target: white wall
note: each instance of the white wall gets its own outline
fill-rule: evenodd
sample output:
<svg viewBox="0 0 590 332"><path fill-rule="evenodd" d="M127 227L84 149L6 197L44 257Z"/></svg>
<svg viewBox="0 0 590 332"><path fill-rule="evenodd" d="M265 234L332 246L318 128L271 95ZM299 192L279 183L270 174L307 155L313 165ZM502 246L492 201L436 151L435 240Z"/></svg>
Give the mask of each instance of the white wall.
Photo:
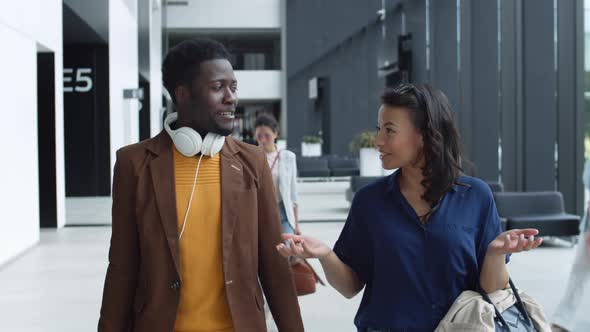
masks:
<svg viewBox="0 0 590 332"><path fill-rule="evenodd" d="M133 0L133 5L128 7L123 0L109 0L109 58L110 122L111 166L115 166L116 150L124 146L138 141L138 106L135 101L123 100L123 89L136 89L138 85L138 40L137 7L137 0ZM135 13L131 12L129 7L135 8Z"/></svg>
<svg viewBox="0 0 590 332"><path fill-rule="evenodd" d="M287 65L287 27L286 23L287 13L287 0L280 0L280 10L281 32L281 67L283 74L288 72ZM288 136L288 127L287 123L288 113L288 95L287 91L288 85L287 75L285 74L281 76L281 94L282 98L281 103L281 117L280 121L281 135L285 140L285 145L287 144Z"/></svg>
<svg viewBox="0 0 590 332"><path fill-rule="evenodd" d="M239 100L280 100L282 93L281 81L282 79L282 71L278 70L250 71L237 70L234 72L238 83L238 96Z"/></svg>
<svg viewBox="0 0 590 332"><path fill-rule="evenodd" d="M24 37L38 42L48 47L53 50L61 49L62 31L62 1L54 0L30 0L26 1L6 1L0 2L0 22L5 25L17 31Z"/></svg>
<svg viewBox="0 0 590 332"><path fill-rule="evenodd" d="M0 5L0 40L3 46L0 55L0 97L3 115L13 114L18 116L18 122L14 116L3 122L0 132L0 147L7 159L0 165L0 182L2 186L0 193L0 210L2 214L0 221L0 265L5 263L37 242L39 238L39 199L37 121L37 50L41 49L54 52L55 63L56 123L57 212L58 225L65 224L65 205L63 127L63 83L62 22L62 0L3 1Z"/></svg>
<svg viewBox="0 0 590 332"><path fill-rule="evenodd" d="M249 28L280 29L280 1L276 0L217 0L213 1L209 0L190 0L188 6L167 6L167 28L172 29L181 28L218 29Z"/></svg>
<svg viewBox="0 0 590 332"><path fill-rule="evenodd" d="M4 45L11 45L4 49L0 63L0 95L3 101L4 114L18 114L19 122L4 122L0 134L0 143L3 153L12 162L3 162L0 168L0 182L2 186L0 193L0 210L3 214L0 223L0 265L37 242L39 237L39 216L37 135L36 76L36 42L26 38L4 25L0 24L0 39Z"/></svg>
<svg viewBox="0 0 590 332"><path fill-rule="evenodd" d="M154 1L150 1L151 10L150 19L150 101L144 101L150 103L150 130L151 136L157 135L162 129L161 122L162 124L161 115L163 86L162 81L161 65L162 61L162 6L154 7Z"/></svg>

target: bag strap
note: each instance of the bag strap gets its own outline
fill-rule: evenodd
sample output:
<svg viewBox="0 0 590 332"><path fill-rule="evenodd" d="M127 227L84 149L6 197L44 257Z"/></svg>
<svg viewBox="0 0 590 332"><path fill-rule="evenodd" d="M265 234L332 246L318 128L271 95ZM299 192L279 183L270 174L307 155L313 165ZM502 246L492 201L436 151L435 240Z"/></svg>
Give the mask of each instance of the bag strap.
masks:
<svg viewBox="0 0 590 332"><path fill-rule="evenodd" d="M270 167L271 171L273 169L276 163L280 158L280 155L281 151L279 151L281 150L277 151L277 154L273 161L272 165Z"/></svg>
<svg viewBox="0 0 590 332"><path fill-rule="evenodd" d="M518 292L518 290L514 284L511 278L509 278L509 284L511 288L516 299L516 306L519 311L531 326L533 326L530 316L526 310ZM485 301L492 305L494 309L495 313L495 320L499 321L503 327L509 332L511 331L510 328L497 308L491 300L488 295L478 283L478 291Z"/></svg>
<svg viewBox="0 0 590 332"><path fill-rule="evenodd" d="M518 290L511 279L509 279L509 283L512 289L518 304L518 308L522 315L524 316L528 323L532 325L532 321L524 305L518 292Z"/></svg>
<svg viewBox="0 0 590 332"><path fill-rule="evenodd" d="M484 290L480 288L479 292L482 296L484 300L490 304L491 304L494 309L495 313L495 317L494 318L495 320L500 322L500 324L503 328L509 332L511 331L510 328L505 320L502 316L498 309L496 307L487 294Z"/></svg>

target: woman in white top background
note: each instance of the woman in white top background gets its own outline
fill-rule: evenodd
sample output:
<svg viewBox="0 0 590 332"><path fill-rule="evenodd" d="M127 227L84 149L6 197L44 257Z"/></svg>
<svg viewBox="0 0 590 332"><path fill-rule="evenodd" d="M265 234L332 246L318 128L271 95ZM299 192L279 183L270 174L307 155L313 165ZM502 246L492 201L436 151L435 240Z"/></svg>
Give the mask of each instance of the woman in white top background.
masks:
<svg viewBox="0 0 590 332"><path fill-rule="evenodd" d="M255 137L258 144L265 152L272 176L280 212L281 224L284 233L291 233L300 234L298 219L297 192L296 188L297 172L296 157L294 153L285 149L279 150L275 142L279 134L279 126L277 121L272 115L263 113L256 118L255 125Z"/></svg>

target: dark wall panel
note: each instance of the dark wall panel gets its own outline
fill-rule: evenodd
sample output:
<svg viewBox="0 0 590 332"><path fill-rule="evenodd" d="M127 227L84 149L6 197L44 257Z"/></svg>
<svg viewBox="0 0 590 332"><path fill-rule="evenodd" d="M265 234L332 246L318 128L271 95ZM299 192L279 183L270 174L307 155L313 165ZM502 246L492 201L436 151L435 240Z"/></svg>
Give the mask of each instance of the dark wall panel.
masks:
<svg viewBox="0 0 590 332"><path fill-rule="evenodd" d="M554 60L554 32L553 25L554 19L553 0L523 0L523 55L524 115L526 120L524 129L525 147L524 173L525 181L525 190L531 191L538 190L555 190L555 171L554 147L556 140L556 76Z"/></svg>
<svg viewBox="0 0 590 332"><path fill-rule="evenodd" d="M426 66L426 8L425 1L410 1L405 4L406 22L407 33L412 34L412 81L414 82L423 83L428 81L428 74Z"/></svg>
<svg viewBox="0 0 590 332"><path fill-rule="evenodd" d="M292 0L287 3L288 101L289 147L298 151L302 135L317 134L322 128L328 137L325 152L340 154L348 154L348 144L354 135L375 125L378 105L378 94L384 85L384 78L379 76L377 56L387 55L394 59L391 49L405 19L405 32L412 35L412 82L428 82L442 89L449 97L466 150L467 158L473 161L475 168L466 167L466 171L487 180L501 180L508 191L559 190L564 194L567 211L580 213L582 207L583 121L583 0L557 1L558 9L554 10L554 0L494 0L486 1L450 0L386 1L386 39L382 41L382 25L375 14L383 2L376 0L363 2L327 0L321 1ZM329 83L318 103L308 99L308 81L313 77L325 78ZM554 44L556 22L558 44ZM556 164L555 143L559 146Z"/></svg>
<svg viewBox="0 0 590 332"><path fill-rule="evenodd" d="M110 196L110 159L108 77L108 48L101 45L65 45L64 50L64 128L66 196Z"/></svg>
<svg viewBox="0 0 590 332"><path fill-rule="evenodd" d="M37 108L38 144L39 194L40 227L57 227L56 161L56 143L55 124L55 62L53 53L38 53L37 58Z"/></svg>
<svg viewBox="0 0 590 332"><path fill-rule="evenodd" d="M476 175L484 179L497 181L499 175L498 164L499 102L498 94L499 89L498 50L498 18L496 1L475 1L472 5L472 15L477 18L478 24L472 25L472 65L474 69L472 79L472 96L473 106L470 110L464 109L464 113L471 112L473 134L469 143L477 148L472 150L471 159L476 167Z"/></svg>
<svg viewBox="0 0 590 332"><path fill-rule="evenodd" d="M431 53L432 73L431 82L442 90L446 94L455 110L461 112L458 108L459 102L459 84L458 61L457 30L457 19L456 0L438 0L436 1L430 1L431 11L431 31L432 41Z"/></svg>
<svg viewBox="0 0 590 332"><path fill-rule="evenodd" d="M457 28L459 34L458 51L459 57L457 66L458 76L458 99L456 108L458 115L458 123L464 147L465 157L470 160L473 158L474 145L474 136L478 133L474 129L474 114L475 112L473 104L473 82L480 79L478 72L478 68L473 69L472 40L473 23L472 22L472 0L460 0L458 3L457 13L459 22ZM476 165L466 163L464 166L465 171L476 176L481 176L478 171Z"/></svg>
<svg viewBox="0 0 590 332"><path fill-rule="evenodd" d="M572 16L572 20L575 21L575 42L573 46L575 54L575 88L576 93L575 98L576 101L574 105L575 109L576 129L577 133L573 143L579 146L575 149L576 156L575 165L569 165L567 169L571 169L575 174L582 174L585 161L584 132L588 120L585 116L584 96L585 94L584 77L585 73L584 58L584 4L583 0L575 0L575 12ZM585 209L584 195L584 191L581 179L577 177L575 190L576 196L576 201L575 210L570 212L582 215ZM561 171L567 172L566 168Z"/></svg>
<svg viewBox="0 0 590 332"><path fill-rule="evenodd" d="M377 17L376 11L381 8L381 0L372 0L360 1L354 0L326 1L288 0L287 5L287 44L289 55L287 59L288 75L298 72L314 62L318 61L328 53L332 52L344 41L361 30L369 23L375 21Z"/></svg>
<svg viewBox="0 0 590 332"><path fill-rule="evenodd" d="M518 161L522 145L516 137L522 132L518 129L518 124L517 113L519 109L517 106L517 88L520 87L519 78L521 76L517 70L518 60L520 55L517 51L517 39L520 29L520 25L517 21L517 6L515 1L511 0L500 0L500 17L501 31L499 49L500 47L500 64L501 68L499 93L500 91L500 111L501 123L499 131L501 139L501 180L506 190L511 191L516 191L521 187L518 183L519 176L518 175L519 166Z"/></svg>
<svg viewBox="0 0 590 332"><path fill-rule="evenodd" d="M576 46L583 41L577 39L576 30L582 24L576 18L576 13L579 9L577 4L582 1L559 1L557 10L558 38L558 73L557 80L558 98L557 135L559 156L558 169L558 190L563 192L567 211L575 212L579 210L583 196L583 191L577 190L582 176L580 155L583 155L583 128L579 119L583 113L576 106L581 98L581 91L576 88L577 81L581 75L576 69L580 61Z"/></svg>
<svg viewBox="0 0 590 332"><path fill-rule="evenodd" d="M348 144L357 133L375 127L378 107L378 95L383 85L383 80L377 77L375 46L375 28L359 35L340 46L339 52L316 63L308 69L288 78L289 90L289 110L288 117L289 147L295 150L299 150L299 142L304 135L316 134L323 128L322 121L328 120L330 124L330 137L326 140L329 145L326 149L331 153L343 155L350 154ZM308 98L308 81L314 77L327 78L327 93L320 95L320 99L328 96L330 108L320 107ZM321 112L330 112L329 117ZM324 99L317 102L323 104Z"/></svg>

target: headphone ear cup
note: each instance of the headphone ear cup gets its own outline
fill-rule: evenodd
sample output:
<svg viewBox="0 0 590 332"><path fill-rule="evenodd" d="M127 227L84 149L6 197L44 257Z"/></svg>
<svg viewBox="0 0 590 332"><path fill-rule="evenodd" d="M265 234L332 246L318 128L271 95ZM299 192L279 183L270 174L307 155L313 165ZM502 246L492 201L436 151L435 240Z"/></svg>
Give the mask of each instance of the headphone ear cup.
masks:
<svg viewBox="0 0 590 332"><path fill-rule="evenodd" d="M191 157L196 155L200 152L203 145L203 140L197 132L191 128L187 127L182 127L174 131L174 136L171 137L178 151L182 154L187 157Z"/></svg>
<svg viewBox="0 0 590 332"><path fill-rule="evenodd" d="M221 150L223 146L225 141L225 137L211 132L209 132L204 138L201 150L203 155L212 156L217 155Z"/></svg>

